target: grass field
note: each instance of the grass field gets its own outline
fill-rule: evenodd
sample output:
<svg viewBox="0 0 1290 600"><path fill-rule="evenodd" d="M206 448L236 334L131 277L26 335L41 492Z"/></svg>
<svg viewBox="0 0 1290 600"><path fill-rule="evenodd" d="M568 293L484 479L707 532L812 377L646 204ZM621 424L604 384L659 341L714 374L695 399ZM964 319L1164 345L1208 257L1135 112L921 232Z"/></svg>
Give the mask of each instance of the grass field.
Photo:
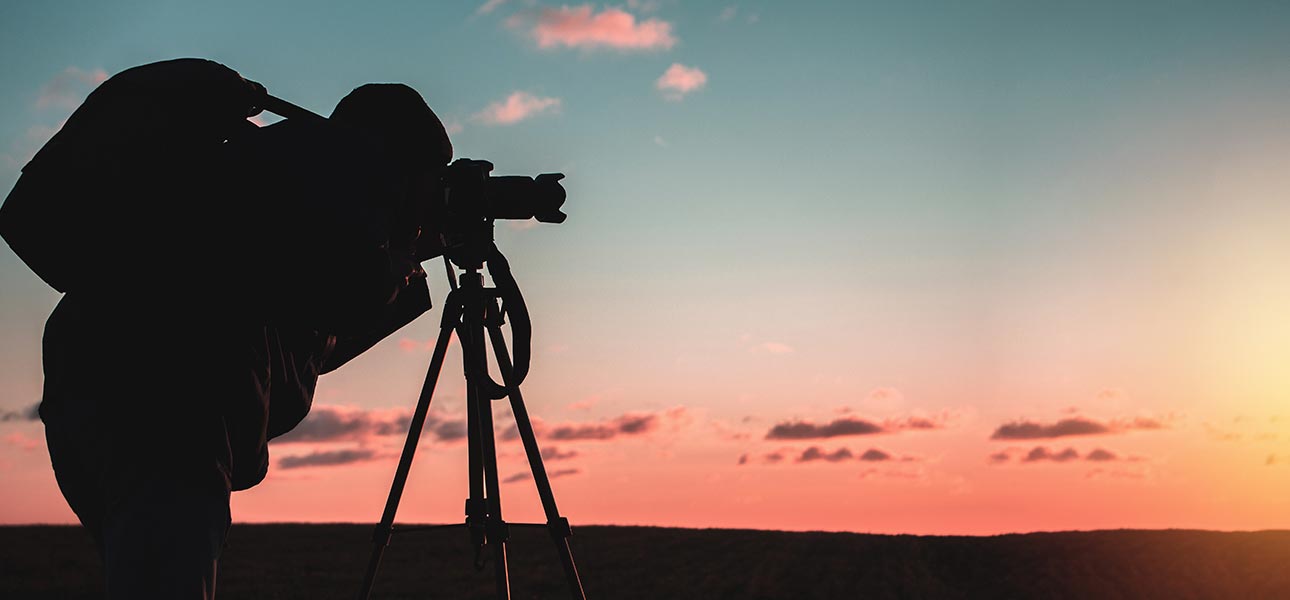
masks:
<svg viewBox="0 0 1290 600"><path fill-rule="evenodd" d="M837 598L1095 598L1099 600L1150 598L1192 598L1257 599L1290 598L1290 531L1226 533L1188 530L1065 532L983 537L911 536L590 526L577 528L572 543L589 599L768 599ZM351 599L358 589L370 549L370 525L285 525L234 525L220 569L217 595L222 599ZM75 526L0 527L0 599L95 598L100 594L100 568L87 535ZM387 551L374 594L374 598L493 598L492 571L475 572L467 533L458 528L398 535ZM544 531L515 529L510 547L513 597L520 600L569 597L551 543Z"/></svg>

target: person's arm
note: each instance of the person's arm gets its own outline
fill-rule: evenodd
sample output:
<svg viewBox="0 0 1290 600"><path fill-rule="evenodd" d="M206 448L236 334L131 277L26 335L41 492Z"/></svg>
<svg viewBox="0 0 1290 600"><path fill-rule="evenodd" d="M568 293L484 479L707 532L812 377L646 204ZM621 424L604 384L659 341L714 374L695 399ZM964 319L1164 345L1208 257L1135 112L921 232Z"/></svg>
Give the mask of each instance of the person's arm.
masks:
<svg viewBox="0 0 1290 600"><path fill-rule="evenodd" d="M320 367L320 375L333 371L367 350L399 329L411 322L431 308L431 299L426 279L423 274L409 279L408 285L398 292L397 296L368 331L357 335L334 336L334 340L322 357Z"/></svg>

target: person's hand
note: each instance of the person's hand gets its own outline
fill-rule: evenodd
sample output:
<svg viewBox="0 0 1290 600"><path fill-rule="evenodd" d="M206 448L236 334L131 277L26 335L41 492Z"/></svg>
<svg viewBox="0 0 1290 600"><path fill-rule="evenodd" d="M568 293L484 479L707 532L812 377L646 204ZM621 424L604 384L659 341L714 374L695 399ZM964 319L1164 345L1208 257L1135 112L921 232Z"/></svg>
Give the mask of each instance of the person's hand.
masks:
<svg viewBox="0 0 1290 600"><path fill-rule="evenodd" d="M446 249L447 245L442 234L432 233L432 234L420 236L417 241L416 252L416 257L418 261L423 261L432 259L443 255Z"/></svg>
<svg viewBox="0 0 1290 600"><path fill-rule="evenodd" d="M402 279L400 289L404 288L414 279L427 277L420 264L421 260L418 255L418 240L420 236L420 228L401 233L389 244L389 253L392 271L395 276Z"/></svg>
<svg viewBox="0 0 1290 600"><path fill-rule="evenodd" d="M243 78L243 82L247 85L248 101L247 118L253 117L259 114L263 111L264 100L267 96L267 89L261 84L257 82Z"/></svg>

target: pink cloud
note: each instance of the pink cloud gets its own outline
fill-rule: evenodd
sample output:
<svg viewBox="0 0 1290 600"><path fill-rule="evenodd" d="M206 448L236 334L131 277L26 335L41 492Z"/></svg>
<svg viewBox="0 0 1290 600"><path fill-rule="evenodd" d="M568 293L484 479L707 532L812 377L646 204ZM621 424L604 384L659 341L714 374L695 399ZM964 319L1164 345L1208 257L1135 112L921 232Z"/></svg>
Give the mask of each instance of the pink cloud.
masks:
<svg viewBox="0 0 1290 600"><path fill-rule="evenodd" d="M540 49L563 46L573 48L598 48L602 47L626 50L670 49L677 41L668 22L653 18L637 22L635 16L617 8L606 8L597 14L590 3L575 7L563 6L558 9L546 8L541 11L531 32Z"/></svg>
<svg viewBox="0 0 1290 600"><path fill-rule="evenodd" d="M15 432L8 435L3 438L5 442L13 446L21 449L25 451L33 451L41 445L41 440L27 436L20 432Z"/></svg>
<svg viewBox="0 0 1290 600"><path fill-rule="evenodd" d="M398 343L399 347L402 351L410 353L425 350L433 349L433 342L422 342L408 338L401 338Z"/></svg>
<svg viewBox="0 0 1290 600"><path fill-rule="evenodd" d="M433 350L437 341L433 339L423 341L405 337L399 339L398 343L399 349L406 353L428 352ZM458 343L457 336L452 336L449 341L449 347L453 346Z"/></svg>
<svg viewBox="0 0 1290 600"><path fill-rule="evenodd" d="M656 82L656 87L664 93L665 98L675 101L682 99L686 94L699 89L705 86L708 78L705 72L696 67L688 67L678 63L673 63Z"/></svg>
<svg viewBox="0 0 1290 600"><path fill-rule="evenodd" d="M561 105L561 99L550 97L541 97L522 91L514 91L504 101L492 103L482 111L475 115L475 119L490 125L510 125L534 116L558 112Z"/></svg>
<svg viewBox="0 0 1290 600"><path fill-rule="evenodd" d="M0 160L6 167L19 168L31 160L40 148L59 131L66 122L66 118L54 126L42 125L34 125L28 128L24 136L14 141L10 146L9 151L0 156Z"/></svg>
<svg viewBox="0 0 1290 600"><path fill-rule="evenodd" d="M599 395L591 395L580 401L574 402L567 405L566 408L570 410L588 410L598 404L602 397Z"/></svg>
<svg viewBox="0 0 1290 600"><path fill-rule="evenodd" d="M89 90L106 80L109 75L102 69L95 69L88 71L75 67L68 67L43 86L36 100L35 106L39 109L52 108L74 109L78 106Z"/></svg>

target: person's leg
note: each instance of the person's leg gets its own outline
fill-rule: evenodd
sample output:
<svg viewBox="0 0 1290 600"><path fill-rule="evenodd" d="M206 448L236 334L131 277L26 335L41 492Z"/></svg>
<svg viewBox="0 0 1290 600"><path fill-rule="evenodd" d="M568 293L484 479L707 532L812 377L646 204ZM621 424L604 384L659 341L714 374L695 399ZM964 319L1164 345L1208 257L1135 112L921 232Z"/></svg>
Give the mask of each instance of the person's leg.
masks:
<svg viewBox="0 0 1290 600"><path fill-rule="evenodd" d="M110 599L166 598L179 600L194 599L208 600L214 597L217 564L230 523L228 491L221 494L208 488L174 480L159 474L144 481L135 489L126 493L120 502L109 511L104 521L103 542L107 592Z"/></svg>

